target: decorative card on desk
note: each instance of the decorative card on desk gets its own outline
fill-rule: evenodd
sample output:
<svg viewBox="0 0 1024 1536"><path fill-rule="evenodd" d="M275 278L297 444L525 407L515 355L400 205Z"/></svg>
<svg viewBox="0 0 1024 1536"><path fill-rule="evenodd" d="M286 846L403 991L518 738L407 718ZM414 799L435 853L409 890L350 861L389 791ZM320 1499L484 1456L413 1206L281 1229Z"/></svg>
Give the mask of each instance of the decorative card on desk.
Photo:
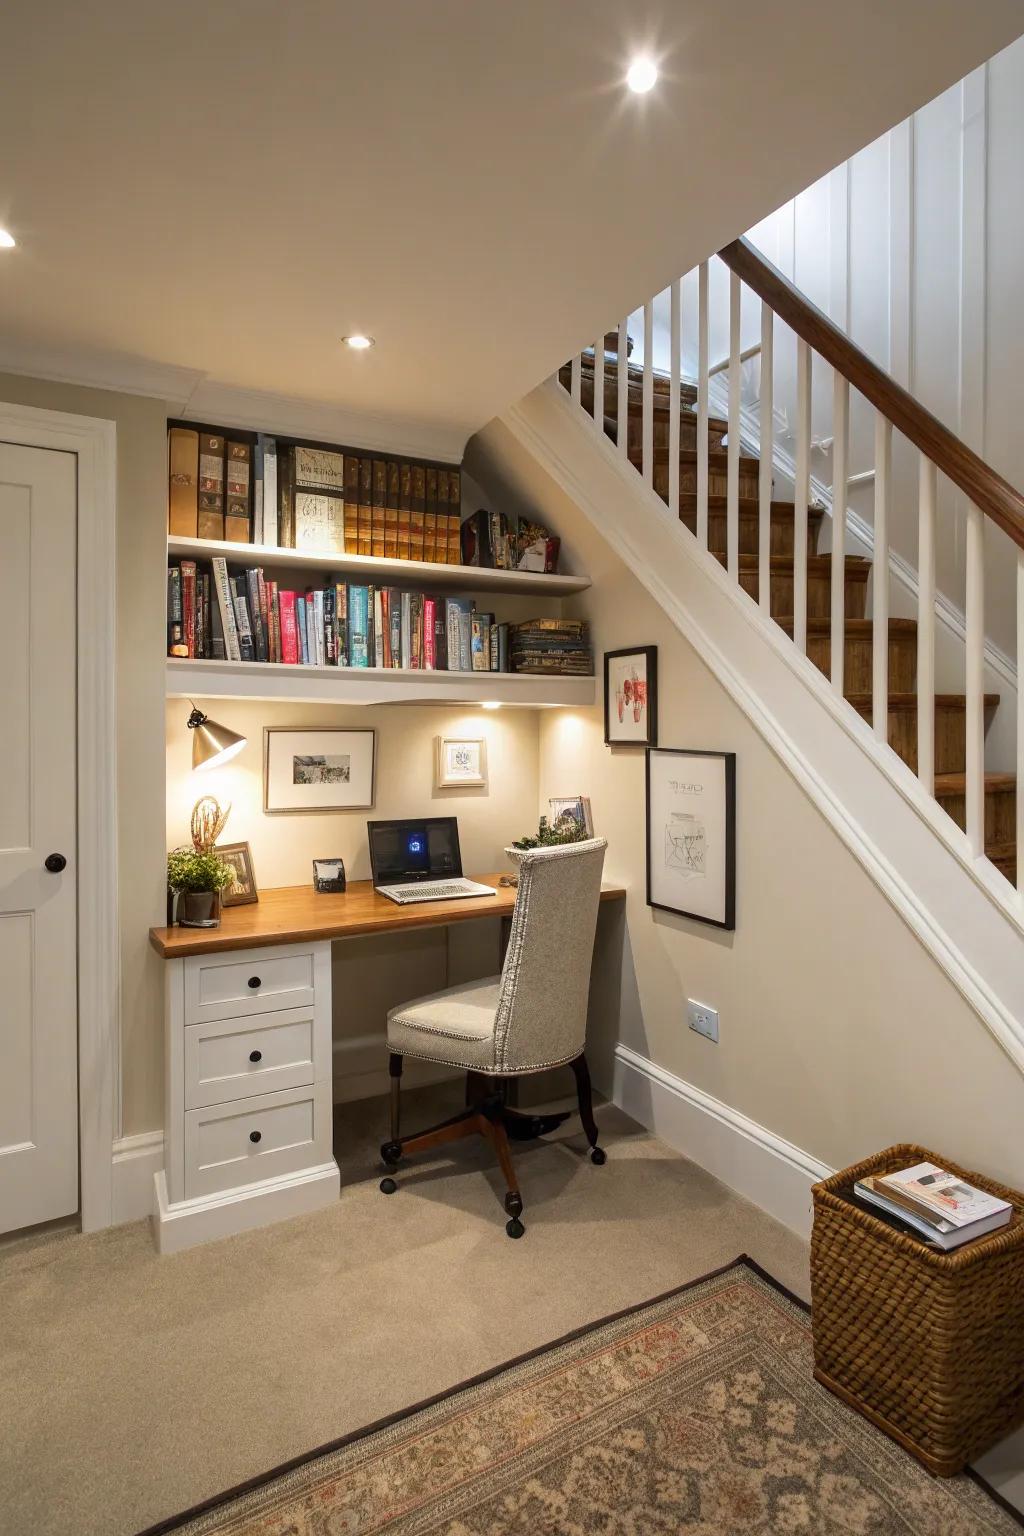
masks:
<svg viewBox="0 0 1024 1536"><path fill-rule="evenodd" d="M649 748L646 755L647 791L647 905L732 930L735 926L735 753Z"/></svg>
<svg viewBox="0 0 1024 1536"><path fill-rule="evenodd" d="M372 808L374 802L375 732L372 728L324 728L304 730L284 727L264 728L264 809L267 814L342 811Z"/></svg>
<svg viewBox="0 0 1024 1536"><path fill-rule="evenodd" d="M657 646L642 646L604 653L604 677L605 743L611 745L623 744L653 747L657 745Z"/></svg>
<svg viewBox="0 0 1024 1536"><path fill-rule="evenodd" d="M594 834L590 798L582 796L553 798L549 799L549 827L558 832L575 829L578 837L592 838Z"/></svg>
<svg viewBox="0 0 1024 1536"><path fill-rule="evenodd" d="M436 765L435 788L487 787L486 741L482 739L450 738L439 736L436 740Z"/></svg>

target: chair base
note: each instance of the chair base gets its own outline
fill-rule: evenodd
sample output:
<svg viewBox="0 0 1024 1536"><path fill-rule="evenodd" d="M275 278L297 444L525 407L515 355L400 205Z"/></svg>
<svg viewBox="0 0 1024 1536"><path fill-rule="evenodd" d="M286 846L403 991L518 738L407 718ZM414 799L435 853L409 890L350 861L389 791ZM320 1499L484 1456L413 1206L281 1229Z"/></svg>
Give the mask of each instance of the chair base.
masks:
<svg viewBox="0 0 1024 1536"><path fill-rule="evenodd" d="M379 1149L386 1173L379 1186L384 1195L396 1193L398 1186L393 1175L404 1157L478 1134L490 1140L506 1182L504 1206L509 1219L504 1230L511 1239L520 1239L526 1232L521 1219L523 1203L508 1143L537 1139L558 1127L569 1117L567 1112L550 1115L528 1115L509 1108L506 1101L508 1080L491 1078L479 1072L467 1073L466 1107L454 1116L428 1129L403 1138L400 1134L400 1091L403 1057L393 1052L388 1059L391 1084L391 1136ZM570 1063L576 1080L580 1115L589 1146L592 1164L599 1166L606 1162L606 1153L597 1144L598 1130L593 1114L590 1078L585 1058L582 1054Z"/></svg>

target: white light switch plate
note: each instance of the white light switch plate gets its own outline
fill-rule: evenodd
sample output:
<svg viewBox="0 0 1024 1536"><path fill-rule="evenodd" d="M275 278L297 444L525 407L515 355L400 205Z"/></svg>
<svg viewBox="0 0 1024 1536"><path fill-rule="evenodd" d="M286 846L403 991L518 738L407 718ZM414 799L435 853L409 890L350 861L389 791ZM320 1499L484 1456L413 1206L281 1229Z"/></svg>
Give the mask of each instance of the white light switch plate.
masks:
<svg viewBox="0 0 1024 1536"><path fill-rule="evenodd" d="M689 1028L718 1044L719 1036L719 1016L717 1010L688 998L687 1003L687 1020Z"/></svg>

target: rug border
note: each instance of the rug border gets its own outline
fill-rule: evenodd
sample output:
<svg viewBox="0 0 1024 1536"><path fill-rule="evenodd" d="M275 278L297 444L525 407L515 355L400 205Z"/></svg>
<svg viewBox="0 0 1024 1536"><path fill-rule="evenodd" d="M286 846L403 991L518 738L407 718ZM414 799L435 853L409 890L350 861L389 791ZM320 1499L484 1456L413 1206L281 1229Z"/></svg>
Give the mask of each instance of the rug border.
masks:
<svg viewBox="0 0 1024 1536"><path fill-rule="evenodd" d="M464 1392L493 1380L504 1372L525 1364L544 1354L576 1341L590 1333L680 1295L697 1286L720 1277L738 1266L744 1266L807 1316L811 1314L811 1306L745 1253L741 1253L729 1262L678 1286L590 1322L415 1403L301 1454L138 1532L135 1536L170 1536L190 1521L224 1506L321 1457L345 1448ZM1024 1528L1024 1515L972 1468L967 1467L964 1474L978 1484L998 1506Z"/></svg>

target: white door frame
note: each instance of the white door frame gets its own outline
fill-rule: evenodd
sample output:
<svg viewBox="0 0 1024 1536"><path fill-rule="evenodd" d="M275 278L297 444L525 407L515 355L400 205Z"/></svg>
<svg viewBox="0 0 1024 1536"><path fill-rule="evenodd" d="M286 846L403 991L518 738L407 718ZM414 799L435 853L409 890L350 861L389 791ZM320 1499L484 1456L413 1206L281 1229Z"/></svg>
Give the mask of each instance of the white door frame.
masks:
<svg viewBox="0 0 1024 1536"><path fill-rule="evenodd" d="M119 1120L119 947L117 882L115 605L116 429L114 421L5 403L0 405L0 441L77 455L77 772L78 1054L81 1229L86 1232L111 1225L112 1218L112 1153Z"/></svg>

